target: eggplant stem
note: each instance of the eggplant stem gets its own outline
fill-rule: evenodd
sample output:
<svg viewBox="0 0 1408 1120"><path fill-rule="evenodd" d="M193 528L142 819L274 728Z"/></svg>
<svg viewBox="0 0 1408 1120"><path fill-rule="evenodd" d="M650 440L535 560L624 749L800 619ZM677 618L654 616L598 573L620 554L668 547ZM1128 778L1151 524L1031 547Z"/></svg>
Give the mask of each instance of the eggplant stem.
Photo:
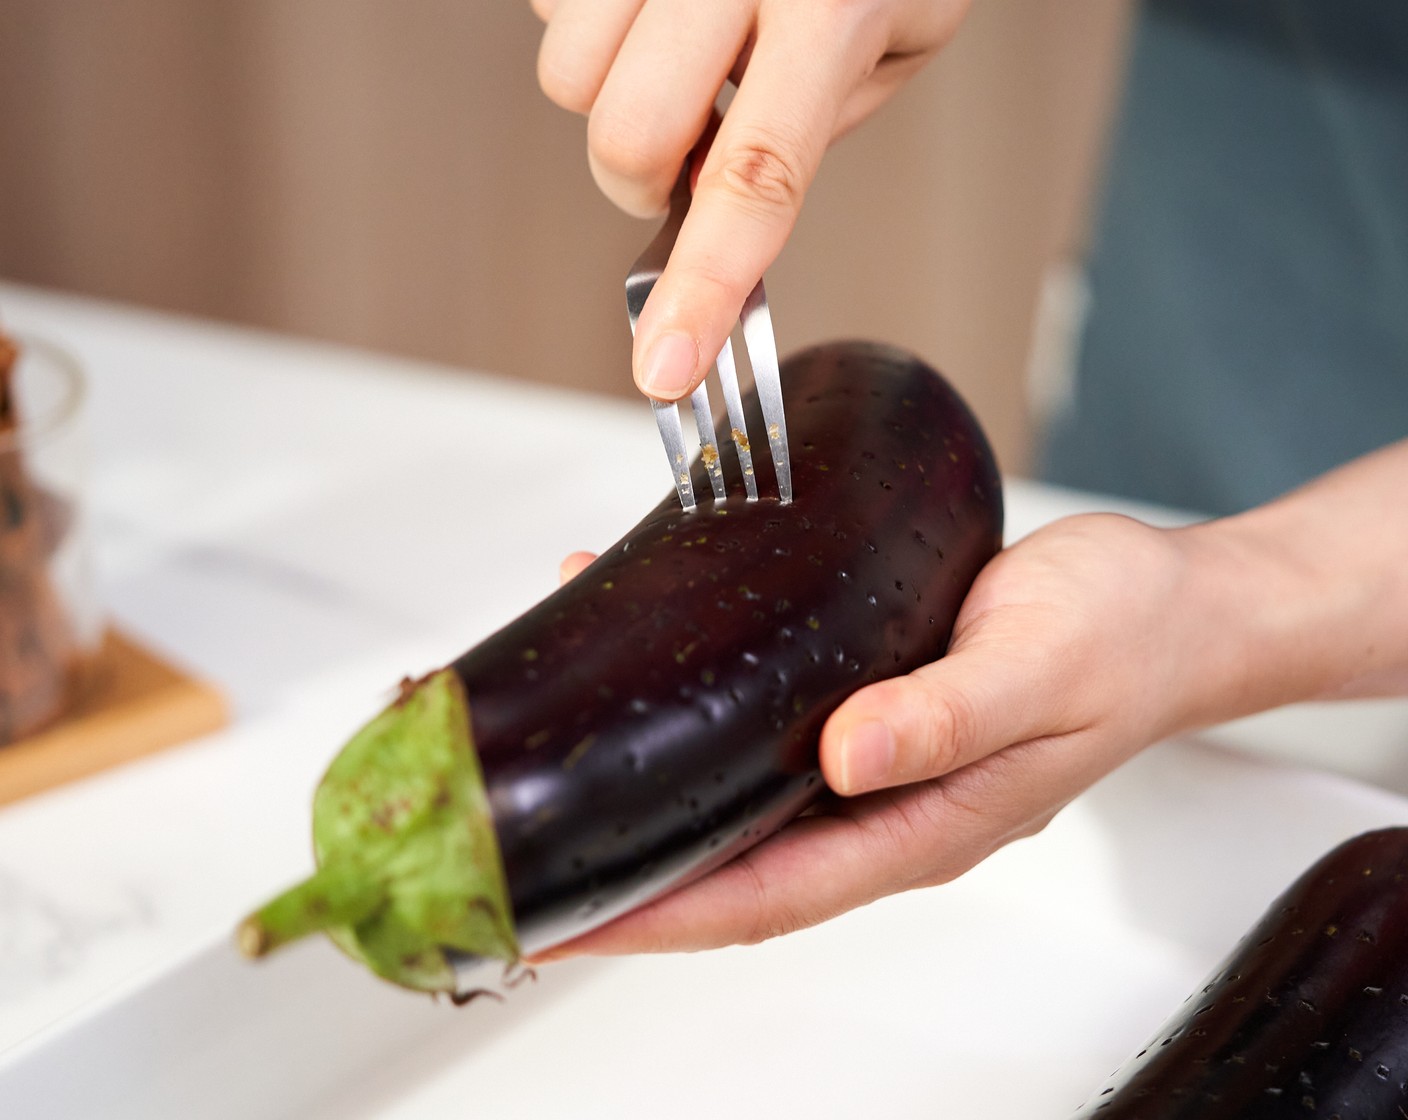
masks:
<svg viewBox="0 0 1408 1120"><path fill-rule="evenodd" d="M246 918L238 928L236 938L239 951L248 958L262 957L283 945L308 935L334 928L355 926L381 909L390 900L386 882L364 867L348 863L331 863L320 868L311 876L283 893Z"/></svg>
<svg viewBox="0 0 1408 1120"><path fill-rule="evenodd" d="M515 962L519 954L510 899L481 770L474 748L467 698L456 673L446 668L404 685L397 699L354 734L326 771L314 799L314 853L320 871L258 910L239 927L236 940L244 954L257 957L305 934L324 931L339 949L377 974L405 987L428 992L453 992L458 984L450 953Z"/></svg>

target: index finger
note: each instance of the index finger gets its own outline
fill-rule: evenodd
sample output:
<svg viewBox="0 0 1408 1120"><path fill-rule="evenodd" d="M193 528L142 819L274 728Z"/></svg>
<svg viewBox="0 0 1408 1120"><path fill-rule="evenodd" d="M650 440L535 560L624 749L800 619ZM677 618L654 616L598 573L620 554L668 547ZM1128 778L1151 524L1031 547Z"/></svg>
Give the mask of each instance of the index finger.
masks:
<svg viewBox="0 0 1408 1120"><path fill-rule="evenodd" d="M679 400L697 386L727 338L750 291L779 254L795 224L803 200L831 138L841 105L884 47L862 24L838 27L838 17L817 20L812 9L786 23L760 25L748 68L700 170L694 198L670 259L643 310L637 328L632 368L638 385L647 395L665 400Z"/></svg>

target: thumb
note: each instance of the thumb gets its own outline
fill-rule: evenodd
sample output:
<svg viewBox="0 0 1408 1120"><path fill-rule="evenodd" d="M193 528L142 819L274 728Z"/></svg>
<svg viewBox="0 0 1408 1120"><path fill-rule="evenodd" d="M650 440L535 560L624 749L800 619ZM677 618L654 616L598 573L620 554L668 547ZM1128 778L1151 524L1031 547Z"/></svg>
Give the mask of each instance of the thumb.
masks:
<svg viewBox="0 0 1408 1120"><path fill-rule="evenodd" d="M969 643L933 663L904 676L875 683L853 694L834 712L823 729L820 746L823 774L833 790L846 796L934 778L967 766L1011 745L1073 729L1066 690L1055 673L1029 650L1008 641L990 640Z"/></svg>

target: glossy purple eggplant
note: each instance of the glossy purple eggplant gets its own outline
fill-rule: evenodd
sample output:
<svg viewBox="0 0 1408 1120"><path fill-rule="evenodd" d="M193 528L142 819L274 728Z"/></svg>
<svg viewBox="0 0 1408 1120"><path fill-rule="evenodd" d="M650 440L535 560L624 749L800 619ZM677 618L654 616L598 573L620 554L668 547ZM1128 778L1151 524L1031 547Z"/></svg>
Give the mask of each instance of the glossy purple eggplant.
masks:
<svg viewBox="0 0 1408 1120"><path fill-rule="evenodd" d="M943 654L958 607L976 575L1001 544L1000 483L992 454L974 419L951 387L919 360L893 349L850 342L805 350L783 365L796 495L793 505L747 500L736 477L725 502L706 498L688 514L672 495L565 588L452 664L466 691L521 939L533 949L576 935L745 849L805 808L820 790L816 744L823 721L845 697L866 682L909 671ZM695 493L709 494L709 484L696 462Z"/></svg>
<svg viewBox="0 0 1408 1120"><path fill-rule="evenodd" d="M979 425L950 385L919 359L893 348L847 341L804 350L782 364L796 500L746 500L737 465L726 451L730 498L715 501L700 463L693 466L698 508L685 513L673 493L575 579L426 681L416 682L331 768L314 806L319 874L245 923L241 944L256 953L317 927L384 976L413 987L446 991L446 960L463 976L465 960L531 953L572 938L707 871L768 836L812 803L822 790L816 743L825 719L847 696L868 682L908 672L943 655L963 596L1002 541L1002 502L998 470ZM493 831L455 841L486 867L494 849L503 875L449 886L444 856L427 852L412 877L399 869L409 860L391 837L441 813L447 830L465 813L487 816ZM418 739L431 745L445 770L469 753L476 774L386 784L368 774L417 770L396 753ZM487 814L459 809L466 786L481 787Z"/></svg>
<svg viewBox="0 0 1408 1120"><path fill-rule="evenodd" d="M1224 962L1146 1044L1101 1086L1076 1115L1081 1120L1397 1120L1408 1117L1408 827L1368 832L1341 845L1320 860L1280 896Z"/></svg>

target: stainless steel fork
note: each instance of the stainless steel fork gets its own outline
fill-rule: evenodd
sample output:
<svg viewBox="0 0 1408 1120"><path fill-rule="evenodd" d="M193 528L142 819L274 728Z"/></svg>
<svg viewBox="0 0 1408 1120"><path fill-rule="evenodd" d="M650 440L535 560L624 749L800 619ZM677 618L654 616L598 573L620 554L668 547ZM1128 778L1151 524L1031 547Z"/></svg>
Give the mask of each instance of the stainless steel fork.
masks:
<svg viewBox="0 0 1408 1120"><path fill-rule="evenodd" d="M765 426L782 505L792 501L790 463L775 338L764 286L761 278L744 303L740 319ZM659 232L632 266L626 281L627 310L633 336L644 304L669 259L690 204L688 165L671 191L669 215ZM758 492L731 341L727 339L715 362L748 500L757 500ZM681 504L687 512L696 506L678 404L651 401ZM716 501L725 499L726 489L706 383L702 382L689 398L704 462Z"/></svg>

